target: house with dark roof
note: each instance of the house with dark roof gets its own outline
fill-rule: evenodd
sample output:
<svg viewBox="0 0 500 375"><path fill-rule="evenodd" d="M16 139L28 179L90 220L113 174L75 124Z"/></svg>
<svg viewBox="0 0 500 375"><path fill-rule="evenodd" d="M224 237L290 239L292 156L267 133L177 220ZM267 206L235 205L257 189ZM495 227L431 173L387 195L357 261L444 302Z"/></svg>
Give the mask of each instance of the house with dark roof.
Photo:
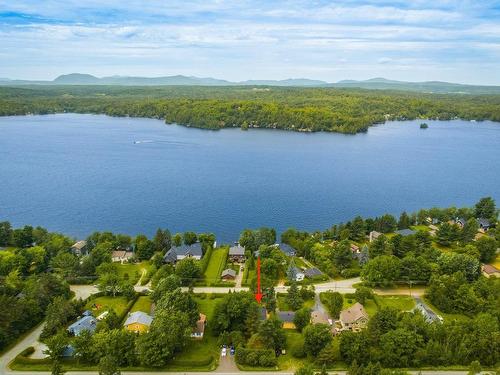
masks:
<svg viewBox="0 0 500 375"><path fill-rule="evenodd" d="M281 251L286 255L292 257L296 255L296 250L291 246L285 243L279 243L278 246Z"/></svg>
<svg viewBox="0 0 500 375"><path fill-rule="evenodd" d="M237 272L233 269L228 268L228 269L223 270L221 274L221 279L226 280L234 280L236 277Z"/></svg>
<svg viewBox="0 0 500 375"><path fill-rule="evenodd" d="M491 224L489 220L484 218L479 218L477 219L480 229L484 230L482 231L487 231L491 226Z"/></svg>
<svg viewBox="0 0 500 375"><path fill-rule="evenodd" d="M323 274L318 268L314 267L306 269L303 272L305 276L305 277L310 278L314 278L314 277L323 275Z"/></svg>
<svg viewBox="0 0 500 375"><path fill-rule="evenodd" d="M245 253L245 247L242 246L238 243L234 244L236 245L230 247L228 255L229 260L232 262L242 263L246 260Z"/></svg>
<svg viewBox="0 0 500 375"><path fill-rule="evenodd" d="M395 231L396 236L397 235L400 235L404 237L409 236L415 234L415 231L414 231L410 229L402 229L400 230Z"/></svg>
<svg viewBox="0 0 500 375"><path fill-rule="evenodd" d="M283 323L283 328L286 329L296 329L296 327L293 321L294 321L295 313L294 311L279 311L277 315L278 315L278 319L282 321Z"/></svg>
<svg viewBox="0 0 500 375"><path fill-rule="evenodd" d="M463 228L466 222L466 219L464 218L457 217L455 220L455 224L456 224Z"/></svg>
<svg viewBox="0 0 500 375"><path fill-rule="evenodd" d="M193 258L199 260L202 258L203 254L202 247L201 243L198 242L191 245L184 245L173 247L164 255L163 259L165 263L170 263L174 264L176 262L185 258Z"/></svg>
<svg viewBox="0 0 500 375"><path fill-rule="evenodd" d="M95 332L97 323L97 320L92 316L84 316L69 326L67 330L69 333L75 336L79 336L83 331L88 331L91 333Z"/></svg>

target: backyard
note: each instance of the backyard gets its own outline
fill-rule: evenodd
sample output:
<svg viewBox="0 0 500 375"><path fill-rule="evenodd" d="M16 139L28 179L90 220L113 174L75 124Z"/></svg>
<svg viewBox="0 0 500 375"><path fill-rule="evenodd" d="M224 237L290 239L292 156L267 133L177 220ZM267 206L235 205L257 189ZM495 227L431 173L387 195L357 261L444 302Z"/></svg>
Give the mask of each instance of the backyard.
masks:
<svg viewBox="0 0 500 375"><path fill-rule="evenodd" d="M211 285L219 283L221 280L221 274L224 269L226 265L229 248L223 247L224 248L213 249L209 262L204 274L205 276L205 280L207 285Z"/></svg>

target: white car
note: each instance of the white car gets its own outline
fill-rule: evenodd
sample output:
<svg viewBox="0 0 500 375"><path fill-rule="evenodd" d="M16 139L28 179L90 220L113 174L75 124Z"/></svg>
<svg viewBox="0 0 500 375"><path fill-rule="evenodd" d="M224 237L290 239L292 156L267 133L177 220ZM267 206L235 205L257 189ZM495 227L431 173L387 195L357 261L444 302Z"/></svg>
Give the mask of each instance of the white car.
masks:
<svg viewBox="0 0 500 375"><path fill-rule="evenodd" d="M227 348L223 347L225 348L222 348L221 355L223 357L225 357L227 354Z"/></svg>

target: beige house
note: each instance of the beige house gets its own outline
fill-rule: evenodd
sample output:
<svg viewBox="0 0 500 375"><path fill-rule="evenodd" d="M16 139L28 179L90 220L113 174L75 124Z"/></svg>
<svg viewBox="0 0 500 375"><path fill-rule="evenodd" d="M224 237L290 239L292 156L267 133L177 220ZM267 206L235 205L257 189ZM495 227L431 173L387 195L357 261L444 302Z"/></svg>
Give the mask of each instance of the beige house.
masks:
<svg viewBox="0 0 500 375"><path fill-rule="evenodd" d="M133 257L134 255L135 254L131 251L121 250L114 250L116 251L112 251L112 262L120 262L122 263L127 261Z"/></svg>
<svg viewBox="0 0 500 375"><path fill-rule="evenodd" d="M369 234L369 242L373 242L376 239L381 235L383 234L377 231L371 231Z"/></svg>
<svg viewBox="0 0 500 375"><path fill-rule="evenodd" d="M482 271L483 275L489 278L492 277L500 277L500 270L498 270L495 266L487 264L484 264L482 267Z"/></svg>
<svg viewBox="0 0 500 375"><path fill-rule="evenodd" d="M332 321L328 316L326 313L319 311L313 311L311 314L311 320L312 324L321 324L332 325Z"/></svg>
<svg viewBox="0 0 500 375"><path fill-rule="evenodd" d="M358 301L354 305L347 309L341 311L340 316L338 323L340 323L340 331L350 330L358 333L361 329L365 328L368 322L369 318L367 313L363 306Z"/></svg>

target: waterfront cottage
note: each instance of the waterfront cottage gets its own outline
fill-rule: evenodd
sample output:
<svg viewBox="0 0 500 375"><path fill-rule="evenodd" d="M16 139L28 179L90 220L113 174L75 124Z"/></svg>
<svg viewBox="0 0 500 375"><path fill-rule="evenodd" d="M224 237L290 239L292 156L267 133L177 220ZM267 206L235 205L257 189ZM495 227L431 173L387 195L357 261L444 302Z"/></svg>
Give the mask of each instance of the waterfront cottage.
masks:
<svg viewBox="0 0 500 375"><path fill-rule="evenodd" d="M76 255L79 256L87 255L88 251L87 250L87 241L83 240L80 240L71 246L71 252Z"/></svg>
<svg viewBox="0 0 500 375"><path fill-rule="evenodd" d="M234 246L230 247L228 255L230 261L232 262L243 263L245 260L245 248L243 247L238 243L237 242Z"/></svg>
<svg viewBox="0 0 500 375"><path fill-rule="evenodd" d="M129 331L137 333L141 333L148 332L153 319L151 316L144 312L140 311L137 311L130 314L129 315L124 324L125 329Z"/></svg>
<svg viewBox="0 0 500 375"><path fill-rule="evenodd" d="M173 247L164 255L163 259L165 263L175 264L176 262L185 258L193 258L197 260L201 259L203 255L202 247L201 243L198 242L191 245L184 245Z"/></svg>

